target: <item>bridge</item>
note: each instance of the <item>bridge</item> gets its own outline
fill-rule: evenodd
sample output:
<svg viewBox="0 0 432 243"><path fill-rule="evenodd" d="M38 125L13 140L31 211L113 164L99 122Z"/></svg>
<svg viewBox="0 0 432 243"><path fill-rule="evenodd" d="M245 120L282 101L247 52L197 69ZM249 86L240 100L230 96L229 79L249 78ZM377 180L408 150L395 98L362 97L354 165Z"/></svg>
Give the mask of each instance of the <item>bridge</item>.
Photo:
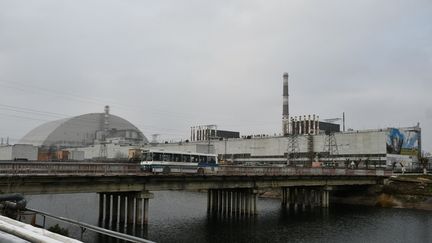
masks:
<svg viewBox="0 0 432 243"><path fill-rule="evenodd" d="M296 208L317 207L329 207L330 192L340 187L381 184L386 179L393 173L383 169L314 168L288 167L259 167L237 166L221 166L214 173L202 174L181 173L159 174L142 172L137 164L119 163L53 162L2 162L0 166L0 193L22 193L25 195L40 194L81 193L99 193L99 219L107 225L121 223L140 225L148 223L148 211L149 201L153 196L152 191L171 190L202 190L207 191L208 198L207 203L208 213L219 216L241 216L248 217L257 213L256 203L258 191L270 188L279 188L282 193L282 206Z"/></svg>

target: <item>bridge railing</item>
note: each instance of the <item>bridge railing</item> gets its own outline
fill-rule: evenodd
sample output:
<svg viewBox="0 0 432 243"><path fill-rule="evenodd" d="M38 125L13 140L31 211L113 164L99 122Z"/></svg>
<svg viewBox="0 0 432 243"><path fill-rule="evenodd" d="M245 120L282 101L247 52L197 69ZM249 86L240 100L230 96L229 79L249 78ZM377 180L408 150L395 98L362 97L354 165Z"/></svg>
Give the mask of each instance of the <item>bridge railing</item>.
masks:
<svg viewBox="0 0 432 243"><path fill-rule="evenodd" d="M83 175L134 175L139 174L143 175L138 164L120 163L100 163L76 162L72 163L60 162L0 162L0 175ZM280 175L305 176L309 175L314 176L391 176L393 171L381 169L358 169L336 168L315 168L289 167L237 166L226 166L220 165L216 175L223 175L256 176L276 176ZM147 173L149 176L153 173ZM174 175L178 173L170 173Z"/></svg>
<svg viewBox="0 0 432 243"><path fill-rule="evenodd" d="M265 167L233 166L219 166L218 174L228 175L263 176L293 175L305 176L309 175L318 176L322 175L323 176L392 176L392 170L378 169L358 169L336 168L314 168L292 167Z"/></svg>
<svg viewBox="0 0 432 243"><path fill-rule="evenodd" d="M73 175L116 175L135 174L140 172L139 166L137 164L117 163L86 163L78 162L74 163L54 162L10 162L4 163L3 161L0 165L0 174L7 175L17 175L21 174L30 175L58 175L62 174Z"/></svg>

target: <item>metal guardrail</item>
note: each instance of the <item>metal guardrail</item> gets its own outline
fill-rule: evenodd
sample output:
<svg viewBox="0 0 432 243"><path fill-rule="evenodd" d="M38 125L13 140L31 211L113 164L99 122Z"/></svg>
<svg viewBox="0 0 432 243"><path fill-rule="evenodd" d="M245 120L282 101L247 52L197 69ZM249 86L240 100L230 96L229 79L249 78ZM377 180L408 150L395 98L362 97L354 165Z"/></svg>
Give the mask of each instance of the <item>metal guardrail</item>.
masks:
<svg viewBox="0 0 432 243"><path fill-rule="evenodd" d="M146 243L155 243L152 241L141 238L118 232L110 230L89 224L75 220L53 215L39 210L28 208L26 208L26 210L32 212L48 217L52 218L56 220L61 221L78 226L85 229L91 230L91 231L106 235L122 240L129 241L127 242Z"/></svg>
<svg viewBox="0 0 432 243"><path fill-rule="evenodd" d="M78 162L69 163L65 162L2 162L0 165L0 175L55 175L104 176L148 174L149 176L153 173L142 173L138 164L122 163L100 163ZM337 168L316 168L294 167L246 166L234 166L220 165L216 173L214 172L205 175L234 176L285 176L289 175L296 176L382 176L391 176L394 172L382 168L376 169L359 169ZM194 173L171 173L166 175L177 175L181 174L194 175ZM161 173L156 174L161 175Z"/></svg>
<svg viewBox="0 0 432 243"><path fill-rule="evenodd" d="M218 174L226 175L261 176L282 176L286 175L299 176L361 176L380 176L389 177L394 173L390 170L380 169L358 169L336 168L315 168L293 167L260 167L238 166L220 166L219 169Z"/></svg>
<svg viewBox="0 0 432 243"><path fill-rule="evenodd" d="M0 174L7 175L65 175L63 174L71 175L124 175L140 173L140 168L138 164L118 163L88 163L76 162L72 163L60 162L0 162Z"/></svg>

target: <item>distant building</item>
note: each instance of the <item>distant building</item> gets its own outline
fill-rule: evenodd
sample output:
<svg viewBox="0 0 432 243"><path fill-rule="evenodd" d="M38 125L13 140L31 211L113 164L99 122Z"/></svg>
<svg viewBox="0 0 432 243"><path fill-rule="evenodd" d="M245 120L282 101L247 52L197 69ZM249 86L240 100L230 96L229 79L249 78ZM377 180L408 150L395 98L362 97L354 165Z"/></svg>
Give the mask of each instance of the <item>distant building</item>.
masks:
<svg viewBox="0 0 432 243"><path fill-rule="evenodd" d="M140 146L149 142L141 131L135 126L124 118L109 114L109 107L106 105L104 113L92 113L54 121L43 124L33 129L20 140L19 145L23 144L36 146L36 156L28 160L50 161L63 160L82 160L89 156L85 156L83 150L77 150L77 148L93 148L97 147L97 153L91 149L86 149L93 157L102 158L107 158L108 154L114 157L127 157L127 149L113 152L107 149L113 147L107 145L118 145L124 148L127 146L132 147ZM6 153L0 154L0 160L10 160L12 157ZM19 146L15 150L22 149L27 152L27 147Z"/></svg>
<svg viewBox="0 0 432 243"><path fill-rule="evenodd" d="M329 133L322 133L314 135L308 134L302 134L295 136L250 136L239 139L200 141L185 143L159 144L156 148L172 151L209 152L218 154L220 160L235 164L273 164L299 166L310 166L315 161L335 163L342 167L348 160L361 162L361 166L376 167L390 167L394 164L408 166L417 166L419 151L421 151L421 127L417 127L395 128Z"/></svg>
<svg viewBox="0 0 432 243"><path fill-rule="evenodd" d="M190 141L205 141L217 139L239 138L240 138L240 133L235 131L218 130L216 125L203 125L199 126L191 127L191 134Z"/></svg>
<svg viewBox="0 0 432 243"><path fill-rule="evenodd" d="M0 146L0 160L13 161L13 160L22 161L36 161L38 158L38 149L36 146L24 144L17 144L13 145L8 145Z"/></svg>
<svg viewBox="0 0 432 243"><path fill-rule="evenodd" d="M37 127L24 136L19 142L21 144L31 144L36 146L48 148L53 147L62 148L69 147L81 147L94 145L103 142L112 142L120 144L131 144L136 145L148 143L147 139L144 135L138 128L128 121L120 117L113 115L108 116L108 123L106 129L105 128L106 113L91 113L70 118L49 122L41 125Z"/></svg>

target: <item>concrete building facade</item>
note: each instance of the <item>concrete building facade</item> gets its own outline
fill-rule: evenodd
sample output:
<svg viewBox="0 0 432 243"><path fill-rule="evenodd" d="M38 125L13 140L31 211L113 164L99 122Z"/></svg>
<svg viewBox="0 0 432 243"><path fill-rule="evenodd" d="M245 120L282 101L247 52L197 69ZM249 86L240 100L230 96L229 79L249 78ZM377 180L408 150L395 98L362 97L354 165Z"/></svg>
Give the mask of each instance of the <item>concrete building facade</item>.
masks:
<svg viewBox="0 0 432 243"><path fill-rule="evenodd" d="M0 146L0 160L10 161L13 160L17 160L36 161L38 158L38 149L36 146L24 144L17 144L13 145L10 145Z"/></svg>
<svg viewBox="0 0 432 243"><path fill-rule="evenodd" d="M313 162L318 161L335 163L340 166L350 161L354 161L362 163L363 165L385 167L392 166L393 163L402 164L409 166L417 162L418 157L418 153L421 149L419 139L420 127L413 127L411 128L401 128L396 130L401 131L412 131L411 137L399 139L411 139L411 141L400 141L397 145L401 148L405 146L406 151L404 152L400 149L393 151L388 148L392 146L392 132L395 128L372 130L342 132L330 134L306 135L298 135L271 137L265 136L246 139L234 139L212 140L209 142L200 142L160 144L155 147L162 150L175 151L204 152L215 153L219 155L219 159L228 163L239 164L272 164L306 166L311 166ZM149 148L150 144L143 148Z"/></svg>

